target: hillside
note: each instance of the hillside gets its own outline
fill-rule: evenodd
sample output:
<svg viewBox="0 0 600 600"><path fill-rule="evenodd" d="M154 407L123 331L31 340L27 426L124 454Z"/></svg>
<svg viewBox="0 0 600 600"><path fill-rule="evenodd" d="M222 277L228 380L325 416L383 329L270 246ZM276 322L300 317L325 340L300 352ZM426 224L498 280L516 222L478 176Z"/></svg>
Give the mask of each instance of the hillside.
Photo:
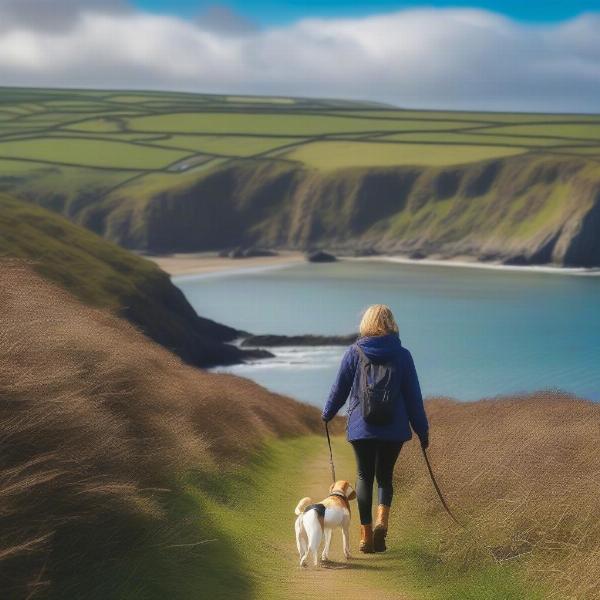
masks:
<svg viewBox="0 0 600 600"><path fill-rule="evenodd" d="M594 600L600 591L597 475L600 405L552 392L464 404L438 398L427 403L432 429L430 456L443 490L467 530L458 529L444 513L434 493L416 443L405 445L396 470L395 502L386 555L357 555L357 524L353 523L350 540L356 555L348 567L341 561L319 571L298 569L292 526L293 508L301 495L323 498L329 484L328 456L318 410L271 393L246 379L196 370L149 340L124 321L104 311L87 307L26 267L13 262L2 264L0 335L0 587L6 599L43 598L182 600L197 597L273 600L317 599L343 589L347 599L471 600ZM337 476L353 480L355 467L351 447L338 435L333 440ZM334 539L333 559L340 561L339 536Z"/></svg>
<svg viewBox="0 0 600 600"><path fill-rule="evenodd" d="M297 249L325 246L348 252L370 250L426 256L461 256L519 264L600 265L600 116L588 115L559 115L400 110L388 107L328 100L132 92L57 90L24 90L0 89L0 188L46 206L126 247L154 252L193 251L252 244Z"/></svg>
<svg viewBox="0 0 600 600"><path fill-rule="evenodd" d="M90 306L105 308L127 319L152 339L173 351L189 363L204 366L242 361L244 355L238 348L224 343L237 337L239 331L197 316L179 289L171 283L170 278L151 262L135 255L47 210L0 193L0 259L8 257L27 260L37 272L60 285ZM5 282L4 263L1 271L2 287L9 285Z"/></svg>
<svg viewBox="0 0 600 600"><path fill-rule="evenodd" d="M217 480L222 472L246 461L266 441L276 436L306 434L320 429L319 411L268 392L250 381L233 376L212 374L184 365L177 357L151 342L124 321L104 311L85 306L57 286L15 262L1 262L0 317L0 589L7 600L37 597L62 598L163 598L170 587L169 597L186 600L197 595L207 574L198 572L203 560L203 547L197 543L214 536L214 525L202 508L186 500L184 474L192 475L205 486ZM219 542L217 553L235 557L235 551L224 538Z"/></svg>

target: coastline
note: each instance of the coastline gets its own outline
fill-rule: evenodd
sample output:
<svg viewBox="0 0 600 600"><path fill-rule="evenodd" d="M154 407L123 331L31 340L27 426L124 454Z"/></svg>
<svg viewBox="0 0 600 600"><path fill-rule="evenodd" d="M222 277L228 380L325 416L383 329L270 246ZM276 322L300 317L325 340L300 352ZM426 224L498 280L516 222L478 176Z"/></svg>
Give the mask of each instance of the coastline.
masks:
<svg viewBox="0 0 600 600"><path fill-rule="evenodd" d="M364 257L341 257L339 259L357 261L375 261L388 262L409 265L420 265L438 267L451 267L493 270L508 272L534 273L583 276L600 276L600 268L574 267L564 267L553 265L509 265L493 262L481 262L469 257L456 258L422 259L414 259L401 255L375 255Z"/></svg>
<svg viewBox="0 0 600 600"><path fill-rule="evenodd" d="M274 256L251 257L235 259L218 256L215 252L195 253L180 253L162 256L146 256L145 258L152 261L173 278L180 279L201 276L215 276L223 274L234 274L259 270L281 268L306 261L305 256L302 252L292 251L282 251Z"/></svg>
<svg viewBox="0 0 600 600"><path fill-rule="evenodd" d="M236 259L220 257L215 252L191 253L180 253L162 256L145 256L176 280L184 280L191 278L231 275L282 268L307 262L303 252L282 250L277 256L253 257ZM469 257L453 258L432 258L416 259L403 255L378 255L359 257L339 255L338 260L343 261L372 262L385 262L410 265L480 269L506 272L535 273L561 275L590 276L600 276L600 268L568 267L537 265L517 266L491 262L480 262Z"/></svg>

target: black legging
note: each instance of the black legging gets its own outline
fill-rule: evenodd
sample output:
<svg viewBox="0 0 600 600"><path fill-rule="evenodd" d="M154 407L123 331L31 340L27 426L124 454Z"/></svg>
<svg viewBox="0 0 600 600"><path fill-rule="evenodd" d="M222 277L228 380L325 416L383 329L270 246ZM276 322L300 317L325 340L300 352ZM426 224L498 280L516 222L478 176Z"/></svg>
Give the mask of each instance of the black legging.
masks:
<svg viewBox="0 0 600 600"><path fill-rule="evenodd" d="M376 476L378 485L378 502L390 507L393 495L393 487L392 483L394 466L403 444L402 442L394 442L371 439L364 439L351 442L355 453L357 465L357 480L356 491L361 524L367 525L372 523L372 501L374 476Z"/></svg>

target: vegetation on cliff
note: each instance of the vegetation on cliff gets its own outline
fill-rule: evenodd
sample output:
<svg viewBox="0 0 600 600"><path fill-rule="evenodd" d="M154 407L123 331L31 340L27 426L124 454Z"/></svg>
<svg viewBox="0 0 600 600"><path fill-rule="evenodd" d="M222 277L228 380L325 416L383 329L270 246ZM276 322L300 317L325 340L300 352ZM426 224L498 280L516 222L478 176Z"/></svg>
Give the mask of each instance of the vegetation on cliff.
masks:
<svg viewBox="0 0 600 600"><path fill-rule="evenodd" d="M234 329L198 316L179 289L171 283L170 278L153 263L119 247L51 212L35 205L0 194L0 257L24 259L40 274L57 283L90 306L105 308L126 318L152 339L173 351L191 364L206 366L240 361L244 355L238 348L224 343L237 337L239 333ZM4 262L0 274L3 288L7 285Z"/></svg>
<svg viewBox="0 0 600 600"><path fill-rule="evenodd" d="M600 266L600 164L588 159L531 156L450 168L420 168L356 169L325 173L284 165L246 162L225 166L198 176L187 184L172 189L170 184L147 191L121 188L109 196L104 235L126 246L151 249L158 252L206 250L235 245L254 245L303 249L321 245L341 252L376 251L383 253L415 253L445 257L465 256L523 264Z"/></svg>

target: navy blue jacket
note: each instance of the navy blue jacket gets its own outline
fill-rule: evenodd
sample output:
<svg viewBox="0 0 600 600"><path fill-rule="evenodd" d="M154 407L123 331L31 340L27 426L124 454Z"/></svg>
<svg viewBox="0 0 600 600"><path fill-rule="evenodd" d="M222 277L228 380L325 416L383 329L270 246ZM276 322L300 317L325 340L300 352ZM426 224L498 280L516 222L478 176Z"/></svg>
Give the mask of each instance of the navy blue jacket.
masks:
<svg viewBox="0 0 600 600"><path fill-rule="evenodd" d="M419 437L428 435L428 420L424 409L421 391L414 363L410 352L402 346L397 333L383 336L363 337L357 342L368 358L375 362L395 360L399 376L400 393L393 420L390 424L382 426L368 425L362 417L360 402L354 382L358 372L359 352L354 346L350 346L344 354L339 371L322 414L322 418L326 421L331 420L345 403L349 396L347 428L347 437L349 441L361 439L376 439L390 441L406 441L412 438L411 427Z"/></svg>

